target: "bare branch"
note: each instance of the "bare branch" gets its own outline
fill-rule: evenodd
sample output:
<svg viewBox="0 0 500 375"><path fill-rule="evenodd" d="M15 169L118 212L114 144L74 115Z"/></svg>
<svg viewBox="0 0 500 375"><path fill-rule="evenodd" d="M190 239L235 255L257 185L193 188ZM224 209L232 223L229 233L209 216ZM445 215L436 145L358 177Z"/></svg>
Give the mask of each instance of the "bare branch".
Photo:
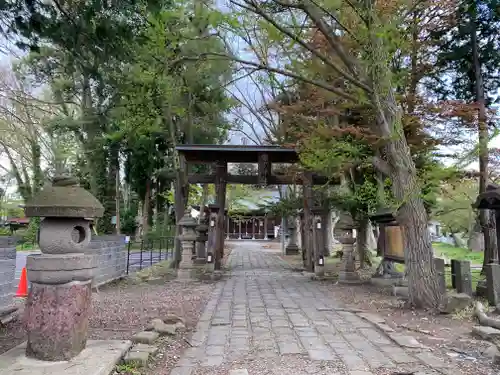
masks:
<svg viewBox="0 0 500 375"><path fill-rule="evenodd" d="M204 58L210 57L217 57L221 59L228 59L243 64L254 67L260 70L264 70L282 75L323 89L350 101L356 101L359 99L334 86L325 83L321 81L310 79L292 72L270 66L266 64L257 63L241 59L227 54L217 53L203 53L197 56L190 56L183 57L173 62L172 65L178 64L184 61L197 61Z"/></svg>

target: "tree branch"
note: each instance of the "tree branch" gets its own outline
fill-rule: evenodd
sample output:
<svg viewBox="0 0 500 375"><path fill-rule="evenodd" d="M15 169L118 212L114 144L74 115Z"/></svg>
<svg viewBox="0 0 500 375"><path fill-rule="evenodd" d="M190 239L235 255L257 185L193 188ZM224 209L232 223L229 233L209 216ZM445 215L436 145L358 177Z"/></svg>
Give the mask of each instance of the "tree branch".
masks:
<svg viewBox="0 0 500 375"><path fill-rule="evenodd" d="M249 5L248 7L234 1L235 0L229 0L234 4L244 9L246 9L260 16L278 30L318 58L342 77L351 83L365 91L370 93L371 89L365 84L346 72L338 66L325 55L306 43L291 32L287 30L276 22L265 12L254 3L248 0L242 0Z"/></svg>
<svg viewBox="0 0 500 375"><path fill-rule="evenodd" d="M172 62L173 66L184 61L197 61L210 56L214 57L218 57L222 59L228 59L245 65L252 66L260 70L264 70L275 73L318 87L335 94L347 100L357 102L359 99L336 87L317 80L309 79L300 75L264 64L257 63L241 59L227 54L217 53L203 53L197 56L186 56Z"/></svg>

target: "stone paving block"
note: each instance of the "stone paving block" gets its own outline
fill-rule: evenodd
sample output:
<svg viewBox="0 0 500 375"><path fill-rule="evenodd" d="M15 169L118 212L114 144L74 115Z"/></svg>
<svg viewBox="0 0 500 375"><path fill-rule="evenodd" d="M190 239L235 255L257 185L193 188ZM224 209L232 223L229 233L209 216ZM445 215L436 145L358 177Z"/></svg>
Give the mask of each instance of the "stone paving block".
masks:
<svg viewBox="0 0 500 375"><path fill-rule="evenodd" d="M327 349L328 347L324 341L318 337L300 337L300 341L306 350L318 350Z"/></svg>
<svg viewBox="0 0 500 375"><path fill-rule="evenodd" d="M193 367L175 367L170 373L170 375L191 375L193 372Z"/></svg>
<svg viewBox="0 0 500 375"><path fill-rule="evenodd" d="M423 348L423 345L417 341L414 337L400 334L398 333L388 333L389 337L393 340L399 345L403 347L412 348Z"/></svg>
<svg viewBox="0 0 500 375"><path fill-rule="evenodd" d="M404 350L401 348L394 345L380 345L379 347L383 353L393 360L394 362L398 364L402 364L418 362L418 360L410 355Z"/></svg>
<svg viewBox="0 0 500 375"><path fill-rule="evenodd" d="M311 360L328 361L338 360L338 357L334 354L332 350L326 349L323 349L319 350L308 350L308 354Z"/></svg>
<svg viewBox="0 0 500 375"><path fill-rule="evenodd" d="M360 328L359 331L362 334L370 341L378 345L389 345L392 343L390 339L376 330L372 328Z"/></svg>
<svg viewBox="0 0 500 375"><path fill-rule="evenodd" d="M368 369L368 366L364 360L358 355L356 351L349 349L343 348L345 349L334 349L335 352L342 361L350 371L357 370L364 370Z"/></svg>
<svg viewBox="0 0 500 375"><path fill-rule="evenodd" d="M222 365L224 358L223 356L219 356L213 355L214 356L209 356L205 357L201 364L202 367L207 367L218 366Z"/></svg>
<svg viewBox="0 0 500 375"><path fill-rule="evenodd" d="M278 346L280 354L299 354L303 352L305 352L304 351L297 342L278 342Z"/></svg>
<svg viewBox="0 0 500 375"><path fill-rule="evenodd" d="M415 356L416 357L426 365L432 368L440 368L438 369L450 367L449 366L449 365L443 361L443 360L428 352L419 352L421 353L416 353Z"/></svg>

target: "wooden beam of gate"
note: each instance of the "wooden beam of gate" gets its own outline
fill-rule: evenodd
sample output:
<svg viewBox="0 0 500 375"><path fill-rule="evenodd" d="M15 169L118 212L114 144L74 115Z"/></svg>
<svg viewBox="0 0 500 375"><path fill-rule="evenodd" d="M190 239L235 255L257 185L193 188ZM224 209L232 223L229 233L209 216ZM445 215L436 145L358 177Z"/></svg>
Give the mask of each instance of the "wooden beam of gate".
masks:
<svg viewBox="0 0 500 375"><path fill-rule="evenodd" d="M303 184L302 176L280 176L272 175L267 178L267 185L280 185ZM234 184L242 184L257 185L261 183L260 177L255 175L227 175L227 183ZM203 174L190 174L187 181L191 184L215 183L216 178L215 174L211 174L207 175ZM332 184L330 185L338 184L338 181L332 180L325 177L316 175L312 177L312 181L313 185L321 185Z"/></svg>

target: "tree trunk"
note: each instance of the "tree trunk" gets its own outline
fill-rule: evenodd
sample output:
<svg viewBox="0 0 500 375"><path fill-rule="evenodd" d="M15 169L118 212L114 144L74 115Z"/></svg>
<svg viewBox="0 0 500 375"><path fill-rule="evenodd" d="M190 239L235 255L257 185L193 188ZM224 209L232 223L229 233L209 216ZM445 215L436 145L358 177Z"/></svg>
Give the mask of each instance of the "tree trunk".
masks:
<svg viewBox="0 0 500 375"><path fill-rule="evenodd" d="M402 228L404 235L405 263L408 277L409 291L409 301L417 308L439 308L442 300L436 270L433 259L433 250L428 225L428 216L421 196L421 192L414 163L401 124L401 115L393 97L391 106L387 106L393 109L393 118L390 113L384 114L384 120L390 119L392 126L386 128L393 128L395 133L385 147L388 164L387 168L383 168L388 172L392 182L392 192L396 201L400 204L397 214L397 220Z"/></svg>
<svg viewBox="0 0 500 375"><path fill-rule="evenodd" d="M477 34L477 5L473 2L471 13L470 30L471 44L473 60L473 67L475 82L475 96L478 107L478 130L479 152L479 194L484 193L486 190L488 179L488 159L489 155L488 146L488 133L485 94L481 69L481 62L479 58L479 50ZM490 222L489 215L487 210L479 210L479 220L484 239L485 256L487 254L490 259L496 250L492 247L492 232L489 226Z"/></svg>
<svg viewBox="0 0 500 375"><path fill-rule="evenodd" d="M120 179L119 172L118 170L116 174L115 189L115 194L116 214L116 234L120 235L121 234L120 215L120 205L121 201L120 196Z"/></svg>
<svg viewBox="0 0 500 375"><path fill-rule="evenodd" d="M415 175L404 173L400 170L392 179L394 187L395 195L403 202L397 214L397 219L402 228L404 235L405 261L408 279L409 291L409 300L414 306L424 308L428 307L433 308L438 308L441 303L442 296L439 287L436 270L434 265L433 256L433 250L430 235L428 229L428 218L423 201L419 194L420 193ZM405 202L402 197L407 197Z"/></svg>
<svg viewBox="0 0 500 375"><path fill-rule="evenodd" d="M151 181L148 179L146 183L146 187L145 194L142 207L142 236L144 240L147 236L149 231L149 217L150 207L151 185Z"/></svg>

